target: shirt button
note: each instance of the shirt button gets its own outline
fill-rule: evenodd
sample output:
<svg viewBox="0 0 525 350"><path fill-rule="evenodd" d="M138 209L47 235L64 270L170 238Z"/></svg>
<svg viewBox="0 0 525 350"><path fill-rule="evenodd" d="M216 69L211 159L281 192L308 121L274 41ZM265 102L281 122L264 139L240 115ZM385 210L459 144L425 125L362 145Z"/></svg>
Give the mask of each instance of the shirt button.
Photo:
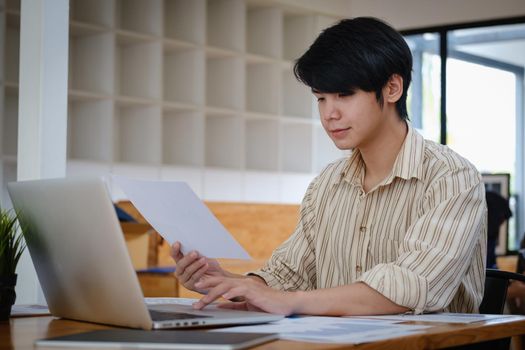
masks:
<svg viewBox="0 0 525 350"><path fill-rule="evenodd" d="M358 265L356 267L356 272L359 273L361 272L361 267L362 266Z"/></svg>
<svg viewBox="0 0 525 350"><path fill-rule="evenodd" d="M361 226L360 228L360 232L363 233L367 232L366 231L366 226Z"/></svg>

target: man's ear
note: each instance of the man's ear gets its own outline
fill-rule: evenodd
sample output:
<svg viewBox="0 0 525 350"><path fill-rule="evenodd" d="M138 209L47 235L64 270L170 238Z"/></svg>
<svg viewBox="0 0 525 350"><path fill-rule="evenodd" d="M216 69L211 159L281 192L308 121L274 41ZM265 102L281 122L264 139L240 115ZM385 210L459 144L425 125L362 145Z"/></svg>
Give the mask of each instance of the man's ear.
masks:
<svg viewBox="0 0 525 350"><path fill-rule="evenodd" d="M387 103L396 103L401 97L403 93L403 78L397 74L393 74L385 86L384 91L384 98Z"/></svg>

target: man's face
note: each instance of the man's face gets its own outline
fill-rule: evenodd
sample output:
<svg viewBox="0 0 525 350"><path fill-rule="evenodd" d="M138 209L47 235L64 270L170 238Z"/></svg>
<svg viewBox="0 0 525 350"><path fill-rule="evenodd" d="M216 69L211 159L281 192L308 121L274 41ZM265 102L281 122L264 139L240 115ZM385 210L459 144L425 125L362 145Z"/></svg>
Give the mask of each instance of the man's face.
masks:
<svg viewBox="0 0 525 350"><path fill-rule="evenodd" d="M383 125L384 118L383 111L377 100L374 92L366 92L362 90L357 90L350 94L313 92L317 98L321 122L326 132L338 148L344 150L364 147L371 142L378 133L379 128Z"/></svg>

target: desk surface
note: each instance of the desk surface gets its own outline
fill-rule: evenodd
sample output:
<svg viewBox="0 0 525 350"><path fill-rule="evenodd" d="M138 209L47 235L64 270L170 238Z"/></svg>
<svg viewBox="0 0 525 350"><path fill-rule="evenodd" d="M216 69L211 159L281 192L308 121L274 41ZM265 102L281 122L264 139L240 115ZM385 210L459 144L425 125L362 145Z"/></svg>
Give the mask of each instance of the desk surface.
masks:
<svg viewBox="0 0 525 350"><path fill-rule="evenodd" d="M284 341L280 340L255 347L259 350L296 349L392 349L398 348L425 349L440 348L502 338L516 335L525 334L525 317L521 316L512 317L465 325L453 324L423 323L436 326L417 334L390 340L354 346L350 345L318 344ZM33 349L33 344L36 339L94 330L111 328L106 326L60 319L45 316L41 317L12 318L9 322L0 323L0 350L9 349Z"/></svg>

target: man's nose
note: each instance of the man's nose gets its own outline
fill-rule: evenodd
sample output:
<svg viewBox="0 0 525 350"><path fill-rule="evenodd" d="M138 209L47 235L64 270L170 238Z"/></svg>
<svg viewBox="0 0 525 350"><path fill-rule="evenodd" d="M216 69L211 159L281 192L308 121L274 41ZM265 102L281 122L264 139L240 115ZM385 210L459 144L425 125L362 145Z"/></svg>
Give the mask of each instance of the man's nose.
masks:
<svg viewBox="0 0 525 350"><path fill-rule="evenodd" d="M321 112L321 116L326 120L334 119L338 119L340 117L340 113L338 108L337 105L333 99L326 99L326 100Z"/></svg>

